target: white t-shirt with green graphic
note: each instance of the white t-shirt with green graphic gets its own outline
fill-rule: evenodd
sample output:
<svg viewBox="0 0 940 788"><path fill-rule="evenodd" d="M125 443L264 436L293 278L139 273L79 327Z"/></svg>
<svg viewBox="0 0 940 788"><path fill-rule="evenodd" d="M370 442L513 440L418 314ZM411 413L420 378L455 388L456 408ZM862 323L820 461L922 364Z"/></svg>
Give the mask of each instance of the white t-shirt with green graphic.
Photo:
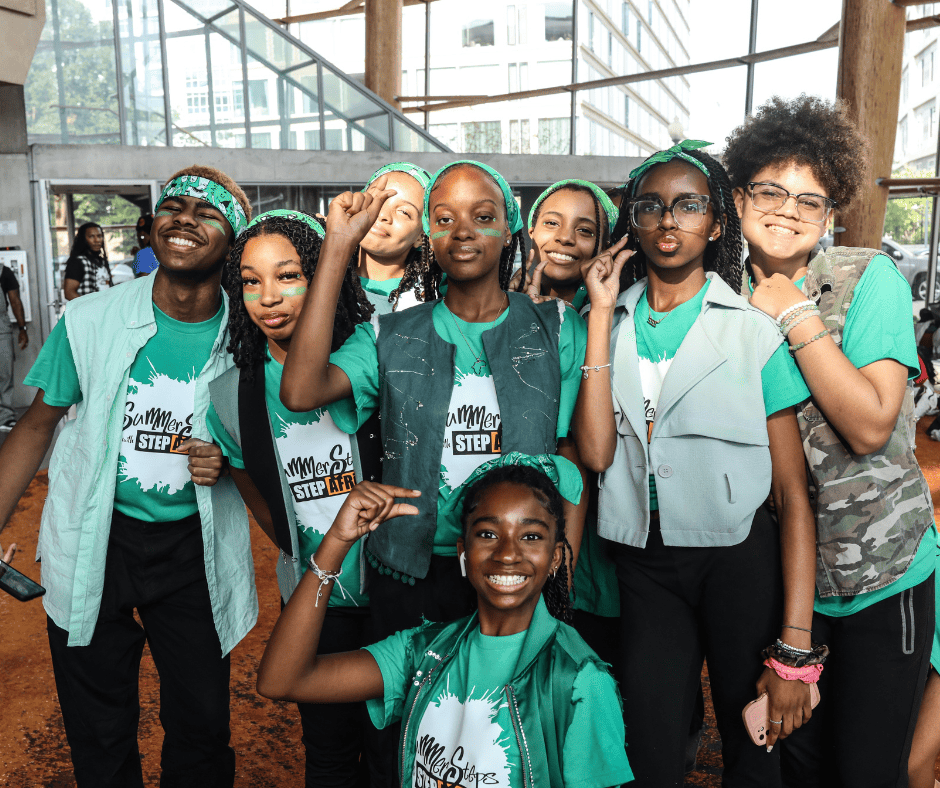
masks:
<svg viewBox="0 0 940 788"><path fill-rule="evenodd" d="M649 435L655 420L656 410L664 381L679 348L701 311L710 281L706 282L695 296L666 313L659 313L650 309L645 289L637 304L635 318L640 381L643 394ZM810 394L784 342L774 353L761 370L762 392L767 416L805 400ZM650 474L649 481L651 511L659 509L654 475ZM652 326L650 319L657 324Z"/></svg>
<svg viewBox="0 0 940 788"><path fill-rule="evenodd" d="M368 299L374 306L378 314L385 314L393 311L393 306L388 300L390 295L400 284L402 278L394 278L386 280L373 280L360 276L360 282ZM399 311L420 303L414 293L413 287L399 294L395 311Z"/></svg>
<svg viewBox="0 0 940 788"><path fill-rule="evenodd" d="M127 516L150 522L174 521L195 514L197 510L195 490L188 467L188 455L177 451L179 444L191 437L195 395L195 381L207 362L220 328L223 312L221 308L214 318L200 323L186 323L171 318L154 305L157 332L138 353L130 368L114 503L115 508Z"/></svg>
<svg viewBox="0 0 940 788"><path fill-rule="evenodd" d="M501 419L495 385L483 345L483 333L500 324L509 314L508 308L492 323L474 323L463 321L450 312L442 300L435 305L432 315L434 328L441 338L455 346L454 379L441 454L438 506L438 522L434 540L433 554L456 556L456 539L460 536L459 512L453 511L453 494L478 466L501 454ZM344 370L351 383L357 418L347 421L341 414L333 413L342 429L354 431L378 408L379 378L374 319L372 323L361 323L340 349L331 355L330 362ZM556 434L558 438L567 436L581 378L580 367L583 363L586 345L586 325L573 309L566 308L562 316L558 342L561 383Z"/></svg>
<svg viewBox="0 0 940 788"><path fill-rule="evenodd" d="M279 396L283 367L268 354L265 369L265 398L282 467L292 494L297 527L301 566L306 572L310 556L314 554L356 482L351 450L351 440L355 439L337 427L327 408L298 413L289 411L281 402ZM360 562L361 540L348 553L342 565L341 583L345 593L336 587L330 597L330 606L343 607L368 605L368 597L360 592ZM244 469L243 453L222 425L211 403L207 415L207 426L211 436L235 468Z"/></svg>

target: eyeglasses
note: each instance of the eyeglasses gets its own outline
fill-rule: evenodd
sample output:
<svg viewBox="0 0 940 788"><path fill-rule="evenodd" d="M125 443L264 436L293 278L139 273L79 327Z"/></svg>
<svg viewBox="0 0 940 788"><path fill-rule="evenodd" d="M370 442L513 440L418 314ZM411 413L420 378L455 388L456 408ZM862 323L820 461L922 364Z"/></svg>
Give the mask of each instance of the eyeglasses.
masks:
<svg viewBox="0 0 940 788"><path fill-rule="evenodd" d="M832 209L838 204L834 201L821 195L813 193L792 194L776 184L761 182L749 182L748 187L754 207L764 213L779 211L785 204L790 197L794 198L799 219L810 223L821 224L827 220Z"/></svg>
<svg viewBox="0 0 940 788"><path fill-rule="evenodd" d="M676 224L679 228L688 230L698 228L704 221L710 199L709 195L688 195L676 199L668 206L661 200L657 198L641 198L633 202L631 208L631 220L634 226L639 229L650 230L658 227L667 211L671 213Z"/></svg>

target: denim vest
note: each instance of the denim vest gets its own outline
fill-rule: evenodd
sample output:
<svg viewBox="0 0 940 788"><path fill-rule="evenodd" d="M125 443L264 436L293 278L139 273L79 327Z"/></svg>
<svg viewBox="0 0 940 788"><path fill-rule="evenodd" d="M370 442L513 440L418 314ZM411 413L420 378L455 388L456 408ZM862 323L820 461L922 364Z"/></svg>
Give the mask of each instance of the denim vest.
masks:
<svg viewBox="0 0 940 788"><path fill-rule="evenodd" d="M655 473L663 542L671 546L730 546L745 540L756 510L768 496L771 483L771 462L760 370L784 339L772 320L734 292L714 272L707 273L710 282L701 311L678 350L664 380L649 444L639 369L634 311L647 283L643 278L618 297L611 336L612 390L617 439L613 464L599 477L598 532L603 538L635 547L645 547L650 527L648 475Z"/></svg>
<svg viewBox="0 0 940 788"><path fill-rule="evenodd" d="M447 415L453 389L455 347L439 336L433 325L432 311L437 301L379 316L376 343L379 367L380 412L384 457L382 473L384 483L422 490L421 498L408 501L419 507L419 515L385 521L370 536L367 549L381 564L415 578L425 578L429 567L437 521L440 470ZM493 377L502 421L502 453L517 451L528 454L555 453L561 379L558 345L560 326L559 307L554 301L536 305L525 295L509 292L510 310L503 322L483 334L483 344Z"/></svg>
<svg viewBox="0 0 940 788"><path fill-rule="evenodd" d="M68 646L85 646L91 642L101 601L130 368L139 351L156 332L152 298L153 275L69 302L64 317L82 395L75 419L68 422L57 440L49 466L49 492L42 515L37 558L41 558L42 583L48 591L43 598L43 606L56 625L69 632ZM245 508L232 479L226 475L212 487L195 486L204 546L205 567L214 621L224 656L238 643L256 622L258 609L249 528ZM196 379L192 437L211 440L204 421L209 402L208 383L232 364L226 353L228 302L223 292L224 316L207 363Z"/></svg>
<svg viewBox="0 0 940 788"><path fill-rule="evenodd" d="M527 631L513 677L503 691L517 737L523 772L521 785L564 788L563 748L566 735L573 719L575 706L572 702L572 688L579 672L587 663L593 663L600 671L607 671L607 667L572 628L553 618L540 597ZM437 696L447 680L447 665L479 623L475 612L471 617L444 624L427 624L413 633L407 649L406 675L410 674L401 725L399 778L404 786L405 770L414 762L420 721L431 700Z"/></svg>

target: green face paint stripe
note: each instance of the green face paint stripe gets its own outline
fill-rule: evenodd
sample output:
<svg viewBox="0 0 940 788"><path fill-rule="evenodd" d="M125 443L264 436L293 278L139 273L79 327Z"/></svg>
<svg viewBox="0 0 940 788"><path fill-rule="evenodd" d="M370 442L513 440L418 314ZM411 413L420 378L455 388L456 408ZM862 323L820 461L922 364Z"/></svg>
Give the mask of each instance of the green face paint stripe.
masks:
<svg viewBox="0 0 940 788"><path fill-rule="evenodd" d="M201 218L200 222L208 226L218 230L221 234L225 235L225 228L222 223L216 220L207 218Z"/></svg>
<svg viewBox="0 0 940 788"><path fill-rule="evenodd" d="M435 240L450 234L450 230L443 230L438 232L431 235L431 240Z"/></svg>
<svg viewBox="0 0 940 788"><path fill-rule="evenodd" d="M503 233L498 230L490 228L483 228L481 229L477 229L476 232L483 235L493 237L502 237Z"/></svg>
<svg viewBox="0 0 940 788"><path fill-rule="evenodd" d="M307 290L307 286L295 286L281 290L281 295L284 297L288 297L305 294Z"/></svg>
<svg viewBox="0 0 940 788"><path fill-rule="evenodd" d="M243 300L247 302L250 301L255 301L261 298L261 293L243 293Z"/></svg>
<svg viewBox="0 0 940 788"><path fill-rule="evenodd" d="M166 216L172 216L172 212L167 210L158 210L155 215L155 217Z"/></svg>

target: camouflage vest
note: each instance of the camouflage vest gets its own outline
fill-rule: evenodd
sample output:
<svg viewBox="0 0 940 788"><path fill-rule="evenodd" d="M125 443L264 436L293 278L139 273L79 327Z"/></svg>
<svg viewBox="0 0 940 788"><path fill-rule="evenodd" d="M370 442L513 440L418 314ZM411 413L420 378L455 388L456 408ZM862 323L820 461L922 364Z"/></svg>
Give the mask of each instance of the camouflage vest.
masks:
<svg viewBox="0 0 940 788"><path fill-rule="evenodd" d="M908 383L898 420L887 443L879 450L867 455L854 455L810 398L796 408L808 469L810 502L815 508L817 528L817 561L816 584L820 597L849 596L877 590L897 580L908 569L932 520L933 510L929 488L914 456L912 427L913 389ZM822 318L834 342L841 348L846 320L856 287L871 260L880 252L871 249L835 247L820 252L809 264L803 287L804 295L818 303Z"/></svg>

